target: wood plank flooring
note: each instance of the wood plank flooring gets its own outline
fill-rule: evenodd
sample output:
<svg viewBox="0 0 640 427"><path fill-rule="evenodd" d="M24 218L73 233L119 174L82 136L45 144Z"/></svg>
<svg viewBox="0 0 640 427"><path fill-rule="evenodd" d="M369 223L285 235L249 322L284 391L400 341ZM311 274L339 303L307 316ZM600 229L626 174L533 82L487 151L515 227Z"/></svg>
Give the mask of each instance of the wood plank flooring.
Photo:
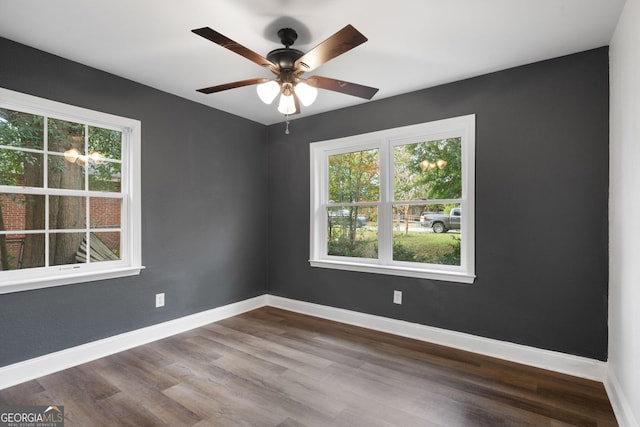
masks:
<svg viewBox="0 0 640 427"><path fill-rule="evenodd" d="M617 426L615 418L602 384L435 345L276 309L265 307L238 316L0 391L0 405L65 405L66 426L365 426Z"/></svg>

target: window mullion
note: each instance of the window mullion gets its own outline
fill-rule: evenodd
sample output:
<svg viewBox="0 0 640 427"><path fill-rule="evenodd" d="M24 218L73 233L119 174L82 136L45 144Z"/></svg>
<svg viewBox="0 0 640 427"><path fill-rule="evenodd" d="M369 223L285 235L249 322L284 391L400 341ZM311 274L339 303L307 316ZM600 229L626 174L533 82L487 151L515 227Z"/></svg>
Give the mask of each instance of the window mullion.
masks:
<svg viewBox="0 0 640 427"><path fill-rule="evenodd" d="M44 263L45 267L49 267L49 252L50 248L49 243L50 238L49 231L50 226L49 222L50 218L49 211L49 200L50 196L46 194L45 198L44 221L45 219L44 236L44 246L45 244L44 251L45 256Z"/></svg>
<svg viewBox="0 0 640 427"><path fill-rule="evenodd" d="M390 177L392 176L392 165L390 159L389 140L382 140L380 144L380 202L378 210L378 217L379 259L382 264L387 264L391 262L392 256L392 239L393 235L392 222L392 212L391 203L393 191L393 183Z"/></svg>
<svg viewBox="0 0 640 427"><path fill-rule="evenodd" d="M38 187L28 187L6 186L0 185L0 193L19 194L45 195L56 196L71 196L84 197L125 199L125 196L121 193L110 193L98 191L89 191L65 189L45 189Z"/></svg>
<svg viewBox="0 0 640 427"><path fill-rule="evenodd" d="M44 150L43 159L43 188L46 189L48 188L48 151L49 153L48 144L48 122L49 118L47 116L43 116L43 146Z"/></svg>
<svg viewBox="0 0 640 427"><path fill-rule="evenodd" d="M85 200L85 240L87 257L86 255L86 263L91 263L91 241L90 237L91 211L90 207L91 203L91 199L87 194ZM84 171L84 191L85 195L89 190L89 175L90 171L89 169L90 161L86 160L83 165ZM86 123L84 126L84 155L89 157L89 127Z"/></svg>
<svg viewBox="0 0 640 427"><path fill-rule="evenodd" d="M120 138L121 156L121 183L120 194L126 193L127 197L122 197L120 206L121 212L121 221L120 225L121 231L121 259L129 259L136 252L133 248L133 239L131 239L131 221L132 216L131 209L132 209L131 200L129 196L139 190L133 189L133 169L131 163L133 155L133 148L132 143L133 133L131 128L127 127L121 130ZM122 226L122 221L127 221L127 227Z"/></svg>
<svg viewBox="0 0 640 427"><path fill-rule="evenodd" d="M85 192L89 190L89 167L90 161L88 160L83 163L84 175L84 187L83 191ZM88 125L84 124L84 155L87 156L89 155L89 151L88 144L89 140L88 129Z"/></svg>
<svg viewBox="0 0 640 427"><path fill-rule="evenodd" d="M45 200L44 219L45 223L44 230L44 266L49 268L50 250L50 236L49 232L50 226L49 222L50 220L50 216L49 212L50 204L49 195L45 193ZM45 115L43 118L43 146L44 150L43 159L43 187L46 193L48 186L48 166L49 168L48 154L49 150L48 145L48 138L49 134L48 129L48 124L49 118Z"/></svg>

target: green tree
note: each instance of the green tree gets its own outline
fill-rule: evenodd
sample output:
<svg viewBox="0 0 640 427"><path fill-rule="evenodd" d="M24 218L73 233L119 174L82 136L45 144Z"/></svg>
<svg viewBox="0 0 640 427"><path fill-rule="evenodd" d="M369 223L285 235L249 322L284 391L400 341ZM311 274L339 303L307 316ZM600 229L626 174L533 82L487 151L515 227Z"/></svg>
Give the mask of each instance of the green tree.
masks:
<svg viewBox="0 0 640 427"><path fill-rule="evenodd" d="M379 183L379 153L377 149L334 155L329 157L329 198L332 203L353 203L365 201L378 201L380 188ZM336 221L332 221L330 216L328 223L329 227L329 236L354 246L357 236L356 232L358 224L357 220L360 210L358 206L348 206L347 220L336 226ZM342 236L335 236L339 232Z"/></svg>
<svg viewBox="0 0 640 427"><path fill-rule="evenodd" d="M394 147L394 199L397 201L408 201L426 198L425 187L420 185L421 179L421 169L416 166L413 156L407 145L403 145ZM404 216L404 234L408 236L409 230L411 204L398 204L393 207L395 207L396 219L398 227L400 226L400 218Z"/></svg>
<svg viewBox="0 0 640 427"><path fill-rule="evenodd" d="M120 177L121 173L121 168L120 163L100 159L121 160L121 147L122 133L119 131L95 127L88 127L88 154L96 153L100 153L101 158L91 162L89 165L89 189L95 191L105 191L116 192L120 191L119 180L114 180L113 177Z"/></svg>
<svg viewBox="0 0 640 427"><path fill-rule="evenodd" d="M415 170L421 171L420 175L416 180L416 184L424 187L424 195L426 200L449 199L456 199L461 197L462 193L462 143L461 138L449 138L447 139L411 144L405 146L410 158L410 166Z"/></svg>
<svg viewBox="0 0 640 427"><path fill-rule="evenodd" d="M340 203L351 203L363 201L377 201L379 197L379 154L377 149L357 152L334 155L329 157L329 198L331 202Z"/></svg>

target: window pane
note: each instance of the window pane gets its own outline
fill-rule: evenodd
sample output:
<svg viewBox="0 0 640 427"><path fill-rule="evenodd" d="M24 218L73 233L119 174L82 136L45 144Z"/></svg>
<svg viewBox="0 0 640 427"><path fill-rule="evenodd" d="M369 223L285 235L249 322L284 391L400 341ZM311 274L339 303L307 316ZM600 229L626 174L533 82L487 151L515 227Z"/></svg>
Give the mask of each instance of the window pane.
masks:
<svg viewBox="0 0 640 427"><path fill-rule="evenodd" d="M91 228L119 228L121 225L121 199L109 198L90 198L90 224Z"/></svg>
<svg viewBox="0 0 640 427"><path fill-rule="evenodd" d="M328 255L343 256L365 258L378 258L378 242L377 209L375 206L360 206L356 207L334 208L328 208Z"/></svg>
<svg viewBox="0 0 640 427"><path fill-rule="evenodd" d="M0 258L0 266L2 270L10 270L31 268L44 266L44 257L45 253L44 248L44 234L8 234L6 235L0 235L0 245L6 248L6 252Z"/></svg>
<svg viewBox="0 0 640 427"><path fill-rule="evenodd" d="M119 260L121 251L120 244L121 233L117 232L99 232L97 233L91 233L91 262L98 262Z"/></svg>
<svg viewBox="0 0 640 427"><path fill-rule="evenodd" d="M0 185L39 187L43 187L43 154L4 149L0 149Z"/></svg>
<svg viewBox="0 0 640 427"><path fill-rule="evenodd" d="M112 130L95 127L89 127L89 154L97 153L105 159L120 160L121 158L121 147L122 133L119 131Z"/></svg>
<svg viewBox="0 0 640 427"><path fill-rule="evenodd" d="M43 149L44 122L42 116L35 115L4 109L0 109L0 145L36 149Z"/></svg>
<svg viewBox="0 0 640 427"><path fill-rule="evenodd" d="M450 138L448 139L394 146L394 200L423 200L446 199L460 199L462 194L462 187L461 138Z"/></svg>
<svg viewBox="0 0 640 427"><path fill-rule="evenodd" d="M63 196L49 196L49 228L53 230L72 229L83 229L86 227L85 216L85 197Z"/></svg>
<svg viewBox="0 0 640 427"><path fill-rule="evenodd" d="M376 148L372 150L360 151L329 156L329 202L338 203L351 203L364 201L369 202L379 200L379 152Z"/></svg>
<svg viewBox="0 0 640 427"><path fill-rule="evenodd" d="M82 242L86 234L85 232L75 232L71 233L51 233L49 236L49 265L60 265L73 264L77 262L76 259L78 252L80 251Z"/></svg>
<svg viewBox="0 0 640 427"><path fill-rule="evenodd" d="M76 255L76 262L81 263L87 262L87 250L90 250L90 262L99 262L119 260L121 251L120 247L121 237L119 232L101 232L97 233L90 233L90 241L88 246L84 234L81 242L80 247Z"/></svg>
<svg viewBox="0 0 640 427"><path fill-rule="evenodd" d="M121 192L121 164L105 161L99 161L97 162L93 162L89 164L89 191Z"/></svg>
<svg viewBox="0 0 640 427"><path fill-rule="evenodd" d="M45 196L39 195L11 194L0 194L0 229L9 231L28 230L43 230L45 225L44 221L45 203Z"/></svg>
<svg viewBox="0 0 640 427"><path fill-rule="evenodd" d="M80 155L85 155L85 143L84 139L85 125L77 123L56 119L49 118L48 121L48 150L61 153L70 152L73 150Z"/></svg>
<svg viewBox="0 0 640 427"><path fill-rule="evenodd" d="M15 270L23 267L24 239L25 235L13 234L9 234L7 235L0 235L0 245L3 249L2 256L0 256L0 270Z"/></svg>
<svg viewBox="0 0 640 427"><path fill-rule="evenodd" d="M50 154L48 158L48 188L63 189L84 190L84 173L85 169L81 161L72 160L70 161L68 157Z"/></svg>
<svg viewBox="0 0 640 427"><path fill-rule="evenodd" d="M460 265L461 254L460 250L461 240L460 205L449 205L441 212L422 212L419 221L403 221L401 215L397 215L396 212L406 212L408 207L404 205L394 205L393 249L393 260L446 265Z"/></svg>

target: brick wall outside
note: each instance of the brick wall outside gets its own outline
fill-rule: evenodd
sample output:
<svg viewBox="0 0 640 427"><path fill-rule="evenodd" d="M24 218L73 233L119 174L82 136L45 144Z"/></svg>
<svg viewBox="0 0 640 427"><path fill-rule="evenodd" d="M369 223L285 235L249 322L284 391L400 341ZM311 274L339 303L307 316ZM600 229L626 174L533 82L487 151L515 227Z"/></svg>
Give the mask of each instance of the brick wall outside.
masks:
<svg viewBox="0 0 640 427"><path fill-rule="evenodd" d="M0 198L0 206L2 210L2 217L5 230L24 230L25 226L25 199L24 195L11 195L3 194ZM12 234L7 236L6 235L7 251L11 268L17 268L17 264L21 250L24 234Z"/></svg>
<svg viewBox="0 0 640 427"><path fill-rule="evenodd" d="M108 198L90 198L90 215L91 227L107 228L119 228L121 219L121 200ZM95 232L98 236L105 244L109 248L120 254L120 232Z"/></svg>
<svg viewBox="0 0 640 427"><path fill-rule="evenodd" d="M25 196L20 194L15 195L3 194L1 198L1 204L4 226L4 230L24 230L25 226L25 213L26 209L25 202Z"/></svg>

